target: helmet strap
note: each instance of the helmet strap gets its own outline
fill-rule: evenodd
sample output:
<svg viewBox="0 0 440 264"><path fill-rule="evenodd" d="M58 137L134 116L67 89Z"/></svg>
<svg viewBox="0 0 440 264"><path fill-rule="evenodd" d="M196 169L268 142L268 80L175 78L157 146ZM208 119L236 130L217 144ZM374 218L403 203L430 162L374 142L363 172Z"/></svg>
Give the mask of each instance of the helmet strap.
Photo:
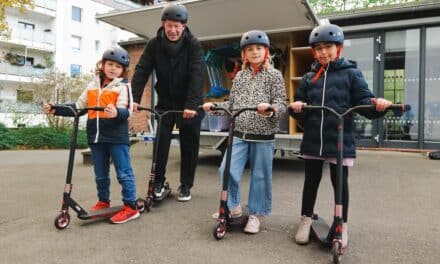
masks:
<svg viewBox="0 0 440 264"><path fill-rule="evenodd" d="M342 45L338 44L340 45L337 45L337 54L336 59L339 59L342 52Z"/></svg>

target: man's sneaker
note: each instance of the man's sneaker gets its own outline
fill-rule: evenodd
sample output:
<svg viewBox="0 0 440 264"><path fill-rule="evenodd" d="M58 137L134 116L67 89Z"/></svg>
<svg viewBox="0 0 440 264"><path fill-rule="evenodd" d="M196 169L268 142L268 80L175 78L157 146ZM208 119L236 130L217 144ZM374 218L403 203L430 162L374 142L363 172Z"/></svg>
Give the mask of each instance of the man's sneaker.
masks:
<svg viewBox="0 0 440 264"><path fill-rule="evenodd" d="M295 236L295 240L297 244L307 244L309 241L310 233L312 222L312 218L304 215L300 217L300 223L298 229L298 230Z"/></svg>
<svg viewBox="0 0 440 264"><path fill-rule="evenodd" d="M260 221L256 215L249 215L248 221L244 229L244 232L248 233L255 234L259 232L260 222Z"/></svg>
<svg viewBox="0 0 440 264"><path fill-rule="evenodd" d="M178 201L187 201L191 200L190 188L186 185L181 185L178 189L179 193L178 196Z"/></svg>
<svg viewBox="0 0 440 264"><path fill-rule="evenodd" d="M160 197L164 194L165 188L163 182L155 182L154 185L154 189L153 189L155 197Z"/></svg>
<svg viewBox="0 0 440 264"><path fill-rule="evenodd" d="M347 223L343 223L342 236L342 247L345 248L347 247L348 243L348 230Z"/></svg>
<svg viewBox="0 0 440 264"><path fill-rule="evenodd" d="M240 204L234 207L230 210L230 217L233 218L238 218L242 216L242 208ZM217 212L212 215L212 217L213 219L218 220L219 216L219 212Z"/></svg>
<svg viewBox="0 0 440 264"><path fill-rule="evenodd" d="M110 203L109 202L99 201L94 205L94 206L90 208L90 211L96 211L108 208L110 207Z"/></svg>
<svg viewBox="0 0 440 264"><path fill-rule="evenodd" d="M134 209L127 205L124 205L122 209L112 217L110 218L110 222L116 224L121 224L131 220L133 220L139 217L140 214L138 210L136 209Z"/></svg>

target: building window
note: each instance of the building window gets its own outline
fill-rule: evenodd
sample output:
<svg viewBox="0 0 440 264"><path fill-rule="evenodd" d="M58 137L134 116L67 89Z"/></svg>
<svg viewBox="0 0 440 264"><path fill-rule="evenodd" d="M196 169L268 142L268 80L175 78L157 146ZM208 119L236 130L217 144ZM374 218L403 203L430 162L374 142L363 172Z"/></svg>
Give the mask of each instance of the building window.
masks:
<svg viewBox="0 0 440 264"><path fill-rule="evenodd" d="M100 50L100 40L95 40L95 49L98 53Z"/></svg>
<svg viewBox="0 0 440 264"><path fill-rule="evenodd" d="M22 103L29 103L33 101L33 93L32 91L24 90L17 90L17 97L16 101Z"/></svg>
<svg viewBox="0 0 440 264"><path fill-rule="evenodd" d="M72 6L72 20L74 21L81 22L82 13L82 9L78 7L74 6Z"/></svg>
<svg viewBox="0 0 440 264"><path fill-rule="evenodd" d="M71 71L70 69L71 73L71 77L75 78L79 76L81 73L81 65L73 64L71 64Z"/></svg>
<svg viewBox="0 0 440 264"><path fill-rule="evenodd" d="M99 24L99 20L97 19L96 18L97 15L98 17L99 13L95 13L95 20L96 24Z"/></svg>
<svg viewBox="0 0 440 264"><path fill-rule="evenodd" d="M80 51L81 49L81 37L73 35L71 37L72 42L71 40L72 50L76 51Z"/></svg>

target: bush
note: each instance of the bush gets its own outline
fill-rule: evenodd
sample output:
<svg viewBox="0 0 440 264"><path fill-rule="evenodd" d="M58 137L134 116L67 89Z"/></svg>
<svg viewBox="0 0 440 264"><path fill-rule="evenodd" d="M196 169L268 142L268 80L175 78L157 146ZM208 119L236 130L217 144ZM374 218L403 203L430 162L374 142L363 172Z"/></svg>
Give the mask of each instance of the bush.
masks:
<svg viewBox="0 0 440 264"><path fill-rule="evenodd" d="M17 148L22 149L68 149L70 146L72 129L58 130L54 128L42 127L38 127L15 129L8 129L4 124L0 123L0 150L15 149ZM86 130L81 130L78 132L77 143L77 148L88 148Z"/></svg>
<svg viewBox="0 0 440 264"><path fill-rule="evenodd" d="M0 150L12 149L15 148L17 139L16 141L15 135L4 125L5 124L0 123Z"/></svg>

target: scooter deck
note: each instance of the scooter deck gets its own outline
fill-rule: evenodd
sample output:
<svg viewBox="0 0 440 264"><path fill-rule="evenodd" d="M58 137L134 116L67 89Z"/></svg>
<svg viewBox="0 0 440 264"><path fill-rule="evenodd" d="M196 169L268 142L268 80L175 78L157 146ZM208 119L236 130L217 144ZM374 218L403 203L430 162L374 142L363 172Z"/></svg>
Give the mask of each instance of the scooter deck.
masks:
<svg viewBox="0 0 440 264"><path fill-rule="evenodd" d="M312 232L315 236L317 238L323 243L326 244L330 243L327 239L330 229L330 227L322 217L316 216L316 218L313 218L311 229Z"/></svg>
<svg viewBox="0 0 440 264"><path fill-rule="evenodd" d="M86 214L83 214L77 216L81 219L89 219L109 217L113 216L116 213L121 210L123 206L114 206L116 207L112 207L99 210L95 211L91 211Z"/></svg>

